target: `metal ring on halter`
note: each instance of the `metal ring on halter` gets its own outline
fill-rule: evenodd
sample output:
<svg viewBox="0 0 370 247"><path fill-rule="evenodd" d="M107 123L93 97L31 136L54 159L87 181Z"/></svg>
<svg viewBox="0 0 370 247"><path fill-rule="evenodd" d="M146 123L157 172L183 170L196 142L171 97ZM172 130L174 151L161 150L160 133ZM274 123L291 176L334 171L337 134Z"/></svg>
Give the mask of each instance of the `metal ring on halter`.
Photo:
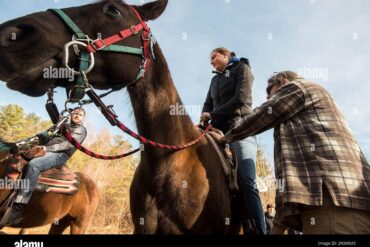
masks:
<svg viewBox="0 0 370 247"><path fill-rule="evenodd" d="M70 113L68 109L64 109L60 114L63 118L66 117L70 117L71 113L71 111Z"/></svg>
<svg viewBox="0 0 370 247"><path fill-rule="evenodd" d="M73 49L76 56L79 56L80 54L80 49L79 49L77 44L73 44ZM77 39L76 35L74 34L72 37L72 41L76 41Z"/></svg>
<svg viewBox="0 0 370 247"><path fill-rule="evenodd" d="M80 41L89 43L93 41L94 40L90 39L88 35L85 35L85 39L79 39L74 33L72 36L72 41ZM76 56L79 56L80 54L80 49L79 49L77 44L73 44L74 54L75 52Z"/></svg>
<svg viewBox="0 0 370 247"><path fill-rule="evenodd" d="M84 43L76 40L72 41L71 41L65 44L64 49L64 64L67 69L71 71L75 75L79 75L82 73L77 71L76 71L70 67L69 67L68 63L69 57L69 47L73 45L80 45L85 47L88 45ZM82 71L86 74L87 74L93 69L94 65L94 54L92 53L89 54L90 58L90 64L86 71Z"/></svg>
<svg viewBox="0 0 370 247"><path fill-rule="evenodd" d="M62 113L62 116L64 112L68 112L69 116L70 114L71 116L72 110L67 107L68 105L68 103L73 103L69 101L71 100L67 99L65 103L65 108Z"/></svg>

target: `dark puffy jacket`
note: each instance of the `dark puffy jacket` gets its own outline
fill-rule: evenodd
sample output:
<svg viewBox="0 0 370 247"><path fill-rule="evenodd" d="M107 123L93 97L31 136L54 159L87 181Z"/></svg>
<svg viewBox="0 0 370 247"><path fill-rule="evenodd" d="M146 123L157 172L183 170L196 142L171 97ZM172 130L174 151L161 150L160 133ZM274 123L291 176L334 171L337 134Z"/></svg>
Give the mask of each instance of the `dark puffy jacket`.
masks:
<svg viewBox="0 0 370 247"><path fill-rule="evenodd" d="M212 119L211 124L225 133L235 125L236 125L239 120L246 115L250 114L252 111L252 87L254 78L250 68L248 59L242 58L239 61L228 64L223 73L215 72L218 74L213 77L202 112L210 112Z"/></svg>
<svg viewBox="0 0 370 247"><path fill-rule="evenodd" d="M60 135L57 135L51 139L45 144L46 150L48 152L63 152L67 154L68 156L72 156L76 149L65 137ZM78 141L80 143L82 143L86 137L87 133L85 127L79 124L75 124L71 123L72 124L67 124L67 127L71 133L72 137Z"/></svg>

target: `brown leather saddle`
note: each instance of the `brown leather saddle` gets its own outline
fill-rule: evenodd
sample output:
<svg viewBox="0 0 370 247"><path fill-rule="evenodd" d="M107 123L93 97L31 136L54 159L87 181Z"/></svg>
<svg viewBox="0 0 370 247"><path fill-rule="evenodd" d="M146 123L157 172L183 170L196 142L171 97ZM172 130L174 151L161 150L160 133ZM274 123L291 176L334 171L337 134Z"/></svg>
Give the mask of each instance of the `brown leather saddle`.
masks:
<svg viewBox="0 0 370 247"><path fill-rule="evenodd" d="M52 192L66 194L70 194L70 195L74 194L79 190L80 184L79 177L73 172L63 164L63 165L50 169L42 173L41 174L38 180L38 184L36 186L35 190L46 192Z"/></svg>
<svg viewBox="0 0 370 247"><path fill-rule="evenodd" d="M45 172L41 173L40 178L45 178L58 180L67 181L72 181L74 180L76 175L68 168L64 165L66 164L61 164L63 165L44 171Z"/></svg>
<svg viewBox="0 0 370 247"><path fill-rule="evenodd" d="M237 170L238 162L236 157L234 153L230 148L226 148L218 144L211 135L207 133L206 136L207 139L214 149L219 158L221 162L224 173L228 180L228 186L231 192L235 194L239 191L239 188L237 178Z"/></svg>
<svg viewBox="0 0 370 247"><path fill-rule="evenodd" d="M60 166L52 168L41 173L39 177L37 186L36 186L35 190L43 192L52 192L72 195L76 193L79 189L80 185L79 177L62 163ZM15 180L19 179L23 170L28 163L30 159L43 156L45 154L39 149L33 149L28 152L17 156L12 159L7 170L7 176L12 179Z"/></svg>

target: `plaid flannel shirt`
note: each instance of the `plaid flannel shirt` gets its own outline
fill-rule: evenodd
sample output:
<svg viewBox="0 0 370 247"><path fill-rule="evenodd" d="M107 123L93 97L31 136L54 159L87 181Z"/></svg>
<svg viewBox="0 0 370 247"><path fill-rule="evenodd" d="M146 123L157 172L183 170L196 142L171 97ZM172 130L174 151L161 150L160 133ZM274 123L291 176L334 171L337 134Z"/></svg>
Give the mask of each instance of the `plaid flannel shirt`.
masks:
<svg viewBox="0 0 370 247"><path fill-rule="evenodd" d="M286 217L299 214L300 204L321 206L323 199L322 185L326 186L332 198L333 203L337 206L370 211L370 166L350 130L342 114L331 95L322 87L315 83L300 79L289 83L280 88L273 97L242 119L237 126L230 130L224 137L227 142L238 140L249 136L253 136L274 127L274 151L275 171L278 187L276 193L276 208L277 212L275 222L280 225L287 226Z"/></svg>

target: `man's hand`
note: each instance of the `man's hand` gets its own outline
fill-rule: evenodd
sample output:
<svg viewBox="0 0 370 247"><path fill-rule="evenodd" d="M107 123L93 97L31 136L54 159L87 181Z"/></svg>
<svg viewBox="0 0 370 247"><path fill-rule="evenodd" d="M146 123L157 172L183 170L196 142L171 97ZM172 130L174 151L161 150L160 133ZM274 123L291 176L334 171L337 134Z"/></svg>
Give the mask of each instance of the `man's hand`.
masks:
<svg viewBox="0 0 370 247"><path fill-rule="evenodd" d="M203 112L200 118L201 118L201 122L206 123L210 120L212 119L212 117L210 113L208 112Z"/></svg>
<svg viewBox="0 0 370 247"><path fill-rule="evenodd" d="M41 157L45 155L46 154L46 150L45 146L39 146L37 145L33 147L24 152L24 155L28 158L33 159L31 158Z"/></svg>
<svg viewBox="0 0 370 247"><path fill-rule="evenodd" d="M226 143L225 138L224 140L224 135L222 131L213 127L211 127L209 132L208 132L216 141L217 142L222 144Z"/></svg>

